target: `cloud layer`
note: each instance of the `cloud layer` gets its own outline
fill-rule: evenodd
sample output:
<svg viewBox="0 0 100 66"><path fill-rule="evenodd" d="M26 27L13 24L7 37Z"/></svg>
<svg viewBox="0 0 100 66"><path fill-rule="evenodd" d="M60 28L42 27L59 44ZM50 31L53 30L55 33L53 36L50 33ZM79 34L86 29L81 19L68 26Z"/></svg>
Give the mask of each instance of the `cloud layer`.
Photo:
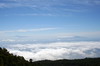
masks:
<svg viewBox="0 0 100 66"><path fill-rule="evenodd" d="M17 55L24 56L27 60L31 58L33 59L33 61L43 60L48 59L46 60L51 60L66 59L75 59L79 58L92 57L100 57L100 51L99 53L100 49L100 42L56 42L54 43L39 44L22 44L10 45L7 47L11 54L12 53L13 53Z"/></svg>

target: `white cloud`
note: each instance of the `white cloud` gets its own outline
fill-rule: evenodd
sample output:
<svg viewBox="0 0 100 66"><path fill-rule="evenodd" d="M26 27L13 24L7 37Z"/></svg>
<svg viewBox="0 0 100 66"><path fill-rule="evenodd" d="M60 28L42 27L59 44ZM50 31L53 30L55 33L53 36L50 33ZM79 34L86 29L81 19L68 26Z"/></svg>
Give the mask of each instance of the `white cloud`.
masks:
<svg viewBox="0 0 100 66"><path fill-rule="evenodd" d="M7 7L5 3L0 3L0 8Z"/></svg>
<svg viewBox="0 0 100 66"><path fill-rule="evenodd" d="M20 7L24 7L26 6L20 3L0 3L0 8L9 8Z"/></svg>
<svg viewBox="0 0 100 66"><path fill-rule="evenodd" d="M44 10L48 12L50 14L31 14L35 16L39 15L46 16L44 15L48 16L55 15L54 13L56 13L56 15L62 11L64 12L62 13L66 12L64 13L69 12L83 12L87 10L83 8L82 9L81 5L88 5L93 4L91 5L99 4L99 1L97 0L9 0L11 2L4 2L0 4L1 9L2 8L9 7L26 7L31 8L36 11L40 11L38 10L44 11ZM80 5L80 7L76 6L76 4ZM70 7L72 8L67 8L68 6ZM74 6L74 8L73 8L70 6ZM8 0L4 0L7 1L8 1ZM28 13L27 15L29 15Z"/></svg>
<svg viewBox="0 0 100 66"><path fill-rule="evenodd" d="M25 29L13 30L9 31L11 30L7 31L0 31L0 33L4 33L11 32L31 32L44 31L53 30L57 28L39 28L37 29Z"/></svg>
<svg viewBox="0 0 100 66"><path fill-rule="evenodd" d="M31 58L33 59L33 61L43 60L47 59L50 60L65 59L73 59L77 58L92 57L100 57L100 51L99 53L100 47L100 42L57 42L55 43L40 44L21 44L13 45L9 45L8 50L11 52L9 53L13 53L17 55L24 56L27 60Z"/></svg>
<svg viewBox="0 0 100 66"><path fill-rule="evenodd" d="M15 14L13 15L22 16L63 16L65 15L61 15L49 13L41 13L43 14L35 13L30 13L28 14ZM67 16L67 15L66 14L66 16Z"/></svg>
<svg viewBox="0 0 100 66"><path fill-rule="evenodd" d="M69 33L65 33L59 34L59 36L57 37L61 38L74 37L76 36L85 37L91 38L96 37L100 37L100 31L92 32L93 31L89 32L81 32Z"/></svg>
<svg viewBox="0 0 100 66"><path fill-rule="evenodd" d="M16 41L11 39L7 39L5 40L1 40L0 42L14 42Z"/></svg>
<svg viewBox="0 0 100 66"><path fill-rule="evenodd" d="M87 5L92 4L97 4L97 2L100 2L99 0L61 0L63 1L59 0L6 0L4 1L14 2L16 4L17 3L18 4L22 4L23 6L27 6L26 5L30 7L32 7L32 5L35 5L39 7L41 6L46 7L50 7L56 5L61 5L59 6L63 5L67 5L66 4L70 5L79 4L85 5L89 4Z"/></svg>
<svg viewBox="0 0 100 66"><path fill-rule="evenodd" d="M98 5L100 5L100 1L98 0L94 2Z"/></svg>

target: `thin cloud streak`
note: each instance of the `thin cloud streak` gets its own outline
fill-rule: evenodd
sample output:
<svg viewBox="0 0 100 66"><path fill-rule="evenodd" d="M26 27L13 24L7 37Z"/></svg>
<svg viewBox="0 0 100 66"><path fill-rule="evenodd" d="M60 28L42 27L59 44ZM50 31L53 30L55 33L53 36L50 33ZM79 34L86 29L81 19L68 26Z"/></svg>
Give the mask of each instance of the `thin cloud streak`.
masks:
<svg viewBox="0 0 100 66"><path fill-rule="evenodd" d="M80 8L77 6L75 6L76 4L82 6L82 5L86 5L87 6L91 4L92 5L100 5L99 3L100 1L96 0L91 0L93 1L89 0L66 0L68 1L64 0L60 1L62 0L41 0L43 1L39 0L9 0L11 1L7 3L3 2L5 3L0 3L0 8L6 8L4 7L8 8L11 7L9 8L14 7L28 7L33 9L34 11L34 9L37 10L42 10L40 11L44 10L50 12L55 12L53 11L58 12L58 11L60 8L62 12L63 11L64 13L64 11L77 12L84 12L85 11L84 7L83 10L81 6ZM67 7L70 6L74 6L74 9L73 7L70 9ZM8 0L4 0L6 1Z"/></svg>
<svg viewBox="0 0 100 66"><path fill-rule="evenodd" d="M23 6L28 5L29 6L30 4L30 8L32 6L33 8L33 5L39 6L50 7L55 5L59 5L59 6L63 5L63 6L67 4L70 5L74 5L77 4L82 5L86 5L93 4L91 5L97 4L97 6L100 1L98 0L66 0L68 1L64 0L60 1L62 0L41 0L43 1L39 0L4 0L6 1L4 2L9 1L8 3L10 6L10 3L12 7L12 3L14 5L15 4L22 4ZM19 5L15 5L17 6ZM46 3L47 3L47 4L46 5ZM68 3L69 3L70 4L68 4ZM100 4L99 3L99 5L100 5Z"/></svg>
<svg viewBox="0 0 100 66"><path fill-rule="evenodd" d="M15 32L32 32L43 31L54 30L58 28L39 28L37 29L21 29L17 30L5 31L0 31L0 33L4 33Z"/></svg>
<svg viewBox="0 0 100 66"><path fill-rule="evenodd" d="M30 13L28 14L15 14L13 15L22 16L65 16L65 15L52 14L53 13L44 13L40 14L36 13ZM68 16L70 15L66 15L67 16Z"/></svg>

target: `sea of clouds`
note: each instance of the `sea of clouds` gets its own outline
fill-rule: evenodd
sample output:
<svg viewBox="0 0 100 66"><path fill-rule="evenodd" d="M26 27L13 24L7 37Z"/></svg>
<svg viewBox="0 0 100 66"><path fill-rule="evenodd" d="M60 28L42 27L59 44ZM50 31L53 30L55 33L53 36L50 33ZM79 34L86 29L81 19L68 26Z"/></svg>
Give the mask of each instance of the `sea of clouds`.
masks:
<svg viewBox="0 0 100 66"><path fill-rule="evenodd" d="M81 41L79 42L58 42L46 43L26 44L12 44L7 46L7 50L8 49L10 53L12 53L16 55L22 56L27 60L31 59L30 58L34 60L32 61L47 60L52 60L67 59L77 59L89 57L100 57L100 42L88 41L90 42L85 41Z"/></svg>

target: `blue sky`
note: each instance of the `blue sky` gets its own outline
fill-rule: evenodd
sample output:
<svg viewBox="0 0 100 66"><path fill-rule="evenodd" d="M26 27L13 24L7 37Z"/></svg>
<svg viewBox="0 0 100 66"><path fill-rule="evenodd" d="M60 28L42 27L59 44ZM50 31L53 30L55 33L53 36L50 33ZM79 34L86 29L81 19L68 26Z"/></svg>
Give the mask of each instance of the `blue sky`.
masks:
<svg viewBox="0 0 100 66"><path fill-rule="evenodd" d="M61 42L74 42L72 41L78 42L83 41L82 45L85 42L92 41L90 42L98 41L96 42L100 41L100 0L0 0L0 46L4 45L5 44L26 44L43 43ZM77 43L80 44L82 43ZM15 51L14 53L16 54Z"/></svg>
<svg viewBox="0 0 100 66"><path fill-rule="evenodd" d="M100 18L99 20L100 14L100 1L98 0L61 0L63 1L57 0L1 0L0 3L0 31L2 34L2 31L8 31L25 30L35 29L48 28L55 28L51 30L37 31L30 31L18 33L14 32L7 32L5 33L9 36L11 33L14 36L18 35L23 36L27 36L32 33L35 34L35 33L39 35L45 34L45 35L49 33L53 34L58 33L68 33L85 32L99 32L100 30Z"/></svg>
<svg viewBox="0 0 100 66"><path fill-rule="evenodd" d="M63 1L57 0L1 0L0 3L0 32L1 40L8 40L8 39L18 40L20 38L22 38L23 41L26 36L27 39L26 40L33 40L44 39L42 40L49 38L47 39L52 39L52 41L59 39L59 36L67 36L65 37L73 36L76 41L76 39L75 37L78 36L77 38L78 38L84 41L86 39L89 40L96 40L98 41L100 37L99 35L100 31L100 18L99 20L100 14L100 1L98 0L61 0ZM21 37L20 37L18 38L18 36L23 36ZM17 39L16 39L16 35L17 37ZM85 39L83 39L84 38L85 36ZM24 36L24 38L22 37ZM30 36L30 39L29 38ZM33 37L35 38L32 38Z"/></svg>

